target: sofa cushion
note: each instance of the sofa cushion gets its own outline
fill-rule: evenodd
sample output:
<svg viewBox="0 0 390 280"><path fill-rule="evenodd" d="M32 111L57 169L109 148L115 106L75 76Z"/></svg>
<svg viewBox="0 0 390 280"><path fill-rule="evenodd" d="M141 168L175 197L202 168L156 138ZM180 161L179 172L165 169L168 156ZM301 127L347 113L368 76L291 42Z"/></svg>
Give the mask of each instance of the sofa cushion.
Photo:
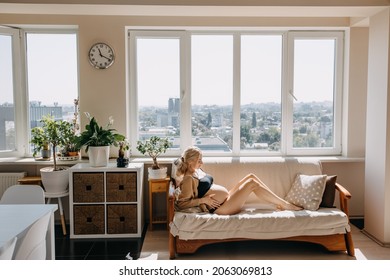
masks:
<svg viewBox="0 0 390 280"><path fill-rule="evenodd" d="M208 158L203 158L204 163L203 170L214 177L214 183L225 187L229 189L233 188L242 178L250 173L254 174L261 180L276 194L280 197L285 197L290 189L297 173L309 175L318 175L322 174L321 163L316 158L292 158L270 157L264 157L254 158L256 157L224 158ZM251 204L260 203L265 205L268 201L263 201L253 194L248 198L247 203Z"/></svg>
<svg viewBox="0 0 390 280"><path fill-rule="evenodd" d="M317 210L322 200L323 193L325 188L327 175L309 175L297 174L290 190L285 198L289 202L308 210Z"/></svg>
<svg viewBox="0 0 390 280"><path fill-rule="evenodd" d="M252 208L244 208L240 213L232 215L220 215L208 213L192 213L176 212L170 226L170 231L172 235L184 240L193 239L215 239L238 238L268 239L292 237L292 236L313 235L343 234L350 231L347 214L336 208L321 208L316 211L305 210L295 211L284 210L284 211L263 210Z"/></svg>
<svg viewBox="0 0 390 280"><path fill-rule="evenodd" d="M335 193L336 189L336 185L337 175L332 175L334 176L327 176L326 184L320 207L325 207L330 208L334 207Z"/></svg>

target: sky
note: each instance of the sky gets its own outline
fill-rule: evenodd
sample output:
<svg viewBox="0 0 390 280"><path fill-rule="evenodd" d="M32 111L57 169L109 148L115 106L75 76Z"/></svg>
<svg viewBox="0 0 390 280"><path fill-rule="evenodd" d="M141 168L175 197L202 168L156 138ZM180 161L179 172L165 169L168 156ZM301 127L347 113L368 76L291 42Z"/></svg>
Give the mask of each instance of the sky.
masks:
<svg viewBox="0 0 390 280"><path fill-rule="evenodd" d="M191 45L191 83L192 105L231 105L233 100L233 35L227 35L211 36L207 35L193 35ZM269 102L281 102L282 58L282 35L257 36L243 35L241 43L241 104ZM159 106L166 104L168 99L174 97L179 97L180 89L180 58L179 39L146 39L142 38L137 41L137 64L138 70L137 83L139 95L139 105ZM293 91L298 101L302 102L332 100L333 96L334 52L334 40L306 40L295 40L294 87Z"/></svg>
<svg viewBox="0 0 390 280"><path fill-rule="evenodd" d="M28 90L30 101L41 101L43 105L64 104L72 104L78 93L77 68L77 39L75 34L30 34L27 39ZM215 36L203 35L193 35L191 46L191 81L192 103L196 105L231 105L233 101L233 36L228 34ZM264 36L243 35L241 42L241 104L268 102L280 102L282 71L282 35L270 35ZM139 105L167 106L169 98L180 96L180 52L179 39L138 39L137 46L138 53L137 60L138 74ZM316 101L331 100L333 96L334 40L299 40L295 42L294 95L301 101ZM12 101L12 73L10 40L9 36L0 36L0 104Z"/></svg>
<svg viewBox="0 0 390 280"><path fill-rule="evenodd" d="M37 34L29 33L27 37L27 64L28 92L30 101L41 101L41 105L48 105L52 106L55 102L59 104L73 104L73 100L78 97L77 48L76 34L62 34L58 35L52 34ZM0 99L0 104L7 102L13 102L12 87L11 41L9 36L0 36L0 88L1 92Z"/></svg>

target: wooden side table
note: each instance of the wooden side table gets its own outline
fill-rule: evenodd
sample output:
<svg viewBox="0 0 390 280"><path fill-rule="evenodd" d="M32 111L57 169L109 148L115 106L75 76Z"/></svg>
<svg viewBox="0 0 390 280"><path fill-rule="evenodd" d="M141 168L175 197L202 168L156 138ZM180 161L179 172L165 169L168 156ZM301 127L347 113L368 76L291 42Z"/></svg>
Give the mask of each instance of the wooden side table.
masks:
<svg viewBox="0 0 390 280"><path fill-rule="evenodd" d="M41 177L42 176L27 176L17 180L20 185L38 185L42 186Z"/></svg>
<svg viewBox="0 0 390 280"><path fill-rule="evenodd" d="M153 194L158 193L166 193L166 202L169 194L169 190L170 178L168 177L164 179L150 179L149 182L149 212L150 230L153 230L153 224L158 224L167 223L168 221L168 216L167 212L166 214L162 216L158 216L154 217L153 212Z"/></svg>

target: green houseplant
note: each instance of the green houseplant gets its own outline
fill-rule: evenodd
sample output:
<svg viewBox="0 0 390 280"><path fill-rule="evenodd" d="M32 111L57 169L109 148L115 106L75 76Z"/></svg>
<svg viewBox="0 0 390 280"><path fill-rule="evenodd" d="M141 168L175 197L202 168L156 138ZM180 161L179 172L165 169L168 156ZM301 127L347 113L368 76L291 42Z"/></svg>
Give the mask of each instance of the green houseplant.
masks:
<svg viewBox="0 0 390 280"><path fill-rule="evenodd" d="M35 127L31 129L31 138L30 143L33 144L33 157L36 158L38 153L41 152L42 158L46 159L47 158L48 160L51 156L51 152L49 143L47 135L45 130L41 127Z"/></svg>
<svg viewBox="0 0 390 280"><path fill-rule="evenodd" d="M56 171L60 169L57 165L57 149L65 147L67 145L72 145L74 144L72 124L66 121L62 120L55 120L53 116L47 115L48 116L43 116L41 120L42 126L38 127L31 128L31 138L30 143L34 144L33 151L34 158L40 150L46 149L46 147L51 147L53 157L54 169Z"/></svg>
<svg viewBox="0 0 390 280"><path fill-rule="evenodd" d="M117 132L113 127L112 129L113 121L112 117L109 118L109 123L104 127L99 125L95 118L91 117L89 113L85 113L90 122L85 126L85 130L81 134L77 136L76 141L76 147L80 149L85 146L85 151L89 156L91 166L104 166L108 165L109 149L111 145L118 147L120 141L124 141L125 137Z"/></svg>
<svg viewBox="0 0 390 280"><path fill-rule="evenodd" d="M42 127L36 127L32 129L32 137L30 142L34 145L34 154L36 154L43 146L47 144L51 146L53 159L53 167L45 167L40 169L43 184L47 192L60 193L66 191L68 184L68 167L63 166L59 167L57 164L57 149L63 148L70 141L69 136L73 131L72 124L63 120L55 120L53 116L48 115L41 118Z"/></svg>
<svg viewBox="0 0 390 280"><path fill-rule="evenodd" d="M149 174L149 179L160 179L166 177L167 168L165 167L160 171L155 171L161 169L157 160L160 155L166 152L171 145L170 141L166 138L162 138L157 136L153 136L148 140L142 141L138 141L136 149L143 155L148 155L152 158L153 162L152 167L148 168Z"/></svg>

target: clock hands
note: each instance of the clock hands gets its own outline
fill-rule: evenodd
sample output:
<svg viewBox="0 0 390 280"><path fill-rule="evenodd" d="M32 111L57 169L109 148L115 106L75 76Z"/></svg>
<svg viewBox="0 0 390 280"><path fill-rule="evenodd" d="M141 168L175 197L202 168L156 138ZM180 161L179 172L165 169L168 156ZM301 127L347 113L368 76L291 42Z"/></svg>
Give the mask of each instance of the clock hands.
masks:
<svg viewBox="0 0 390 280"><path fill-rule="evenodd" d="M111 61L111 59L107 57L102 54L100 49L98 49L100 57L103 57L110 61Z"/></svg>

